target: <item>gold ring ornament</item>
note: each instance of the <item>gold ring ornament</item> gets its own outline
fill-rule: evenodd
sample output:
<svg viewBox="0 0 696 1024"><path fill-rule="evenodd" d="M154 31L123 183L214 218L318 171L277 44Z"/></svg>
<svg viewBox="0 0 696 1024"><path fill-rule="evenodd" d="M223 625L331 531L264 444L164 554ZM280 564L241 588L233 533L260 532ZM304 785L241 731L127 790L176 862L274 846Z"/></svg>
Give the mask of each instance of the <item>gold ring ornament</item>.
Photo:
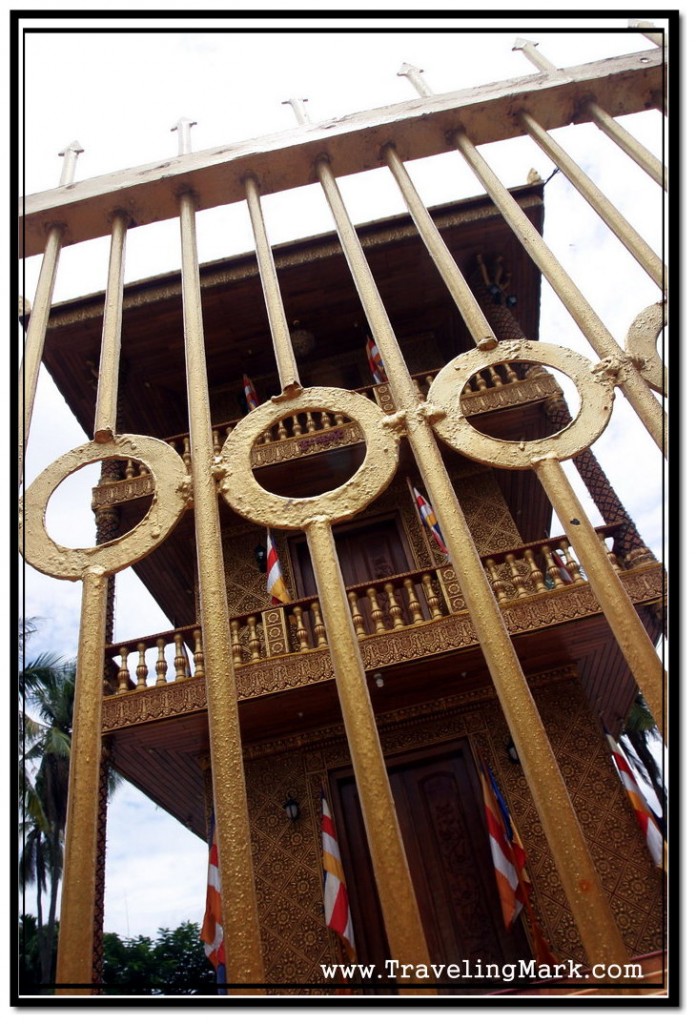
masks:
<svg viewBox="0 0 696 1024"><path fill-rule="evenodd" d="M651 388L668 398L668 372L657 349L657 339L668 322L666 302L659 302L644 309L633 321L626 337L625 348L632 361Z"/></svg>
<svg viewBox="0 0 696 1024"><path fill-rule="evenodd" d="M249 520L280 529L305 529L309 523L318 519L333 523L349 519L368 506L389 484L397 469L399 440L398 425L386 419L382 410L373 402L363 396L337 388L316 387L304 389L296 396L267 402L245 416L228 436L219 456L223 472L220 490L225 499L234 510ZM251 450L257 438L281 419L294 414L309 411L341 413L357 423L361 428L366 447L364 460L350 479L338 487L316 496L292 498L271 493L258 484L251 465Z"/></svg>
<svg viewBox="0 0 696 1024"><path fill-rule="evenodd" d="M520 470L532 468L539 459L554 457L561 461L571 458L591 445L601 435L610 418L614 394L614 378L610 369L599 363L596 367L580 354L561 347L530 340L513 339L501 342L491 353L475 349L458 356L440 371L431 386L427 402L433 406L432 427L439 438L452 448L471 459L494 467ZM461 393L468 380L479 371L503 362L523 362L553 367L568 376L577 388L581 403L580 410L571 423L557 432L542 439L514 441L493 438L478 431L461 411Z"/></svg>
<svg viewBox="0 0 696 1024"><path fill-rule="evenodd" d="M189 498L189 479L185 464L173 448L164 441L148 436L124 434L104 443L90 441L61 456L42 472L27 490L20 504L20 548L26 559L34 568L50 576L71 580L82 579L88 569L99 566L107 573L114 573L137 562L162 542L176 525L187 506ZM105 459L137 460L146 466L153 478L153 497L148 511L135 527L121 537L88 548L67 548L55 542L46 530L46 510L52 494L66 478L85 466Z"/></svg>

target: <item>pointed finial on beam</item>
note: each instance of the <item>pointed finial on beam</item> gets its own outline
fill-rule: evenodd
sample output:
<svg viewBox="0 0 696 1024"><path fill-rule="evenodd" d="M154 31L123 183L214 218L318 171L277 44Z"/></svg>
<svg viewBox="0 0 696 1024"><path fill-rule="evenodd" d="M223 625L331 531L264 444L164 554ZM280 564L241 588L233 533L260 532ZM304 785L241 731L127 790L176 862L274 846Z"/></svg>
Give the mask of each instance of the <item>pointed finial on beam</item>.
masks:
<svg viewBox="0 0 696 1024"><path fill-rule="evenodd" d="M547 73L551 75L559 75L559 69L538 50L538 43L518 36L512 48L515 51L521 51L539 71Z"/></svg>
<svg viewBox="0 0 696 1024"><path fill-rule="evenodd" d="M284 105L290 105L296 117L298 124L306 124L310 123L309 117L307 115L304 105L308 102L307 98L292 98L281 102Z"/></svg>
<svg viewBox="0 0 696 1024"><path fill-rule="evenodd" d="M59 184L61 186L73 183L74 175L78 156L84 151L81 145L77 140L74 140L66 146L58 155L64 158L61 176Z"/></svg>
<svg viewBox="0 0 696 1024"><path fill-rule="evenodd" d="M197 124L197 122L187 117L181 117L169 130L178 132L178 155L183 155L191 152L191 127Z"/></svg>
<svg viewBox="0 0 696 1024"><path fill-rule="evenodd" d="M397 73L398 76L405 77L409 80L419 94L423 97L433 96L433 91L425 81L422 76L423 70L411 64L404 62Z"/></svg>
<svg viewBox="0 0 696 1024"><path fill-rule="evenodd" d="M658 46L666 46L667 42L666 33L647 31L655 28L653 22L636 19L629 19L629 27L639 29L644 37Z"/></svg>

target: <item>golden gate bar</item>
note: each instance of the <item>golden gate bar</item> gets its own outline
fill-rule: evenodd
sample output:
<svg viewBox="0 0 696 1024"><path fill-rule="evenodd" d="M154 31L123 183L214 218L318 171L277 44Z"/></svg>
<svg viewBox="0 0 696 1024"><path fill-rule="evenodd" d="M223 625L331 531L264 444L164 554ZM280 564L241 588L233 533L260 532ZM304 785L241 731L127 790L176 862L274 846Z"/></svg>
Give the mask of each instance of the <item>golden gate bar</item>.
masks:
<svg viewBox="0 0 696 1024"><path fill-rule="evenodd" d="M596 715L613 711L615 733L639 685L661 727L666 679L655 651L664 600L660 564L637 540L620 562L608 545L618 523L592 528L560 464L583 459L611 416L615 387L621 389L656 444L666 437L656 339L663 320L638 308L630 337L650 355L639 358L615 340L540 236L540 187L506 190L480 155L478 146L528 133L557 163L658 285L664 280L662 263L548 134L560 126L592 120L626 152L631 142L612 128L616 116L662 106L664 53L662 47L571 68L540 67L539 73L470 90L434 96L416 69L406 71L420 98L312 126L299 100L290 100L301 126L270 138L191 154L188 125L179 122L179 157L26 197L20 232L25 256L46 253L26 340L27 389L19 395L26 442L41 355L55 376L52 340L76 327L69 303L49 309L60 247L107 235L112 237L91 441L59 459L27 490L22 506L26 560L48 575L82 581L83 589L57 981L59 993L99 992L99 853L105 840L98 772L107 759L148 793L154 790L133 766L139 748L168 747L172 720L196 738L187 751L201 781L197 808L167 807L202 837L211 808L215 807L229 981L251 994L317 984L321 922L316 908L305 928L315 952L302 948L289 923L271 925L264 879L270 847L282 867L285 855L259 826L259 766L284 758L296 767L278 778L307 795L298 837L316 855L304 884L319 901L321 864L313 805L319 780L335 800L363 962L381 949L403 963L427 963L459 954L436 929L400 787L431 758L466 757L456 768L466 793L470 741L506 731L522 766L514 769L490 749L516 811L531 797L522 825L541 918L555 947L578 952L588 966L659 953L660 879L649 866L605 749L602 778L634 864L621 864L621 877L636 874L647 909L628 932L615 866L599 853L559 741L557 689L573 687L595 763L604 742ZM135 286L122 286L127 229L173 217L180 220L186 431L161 438L118 432L124 402L121 333ZM284 287L291 267L338 257L334 238L270 250L263 218L263 197L317 181L323 189L353 286L355 318L365 320L383 358L388 383L354 388L324 377L314 386L318 364L295 351ZM263 294L275 373L268 375L268 400L247 415L221 423L211 409L211 349L203 330L208 268L198 266L195 211L241 201L248 203L259 264L244 273ZM466 343L431 373L414 373L412 351L401 344L370 264L393 237L403 246L424 243L435 274L452 299ZM470 280L448 244L455 218L458 245L485 220L491 238L515 252L538 325L537 265L602 360L598 366L558 346L528 339ZM173 633L114 644L108 633L108 578L131 565L152 583L147 566L183 528L195 540L195 624L175 612ZM357 580L347 523L375 531L407 473L420 478L438 515L449 556L437 553L412 508L400 513L410 564ZM523 501L552 504L567 534L560 538L511 536L507 549L483 551L461 490L461 465L473 481L503 480ZM98 460L104 469L93 499L96 517L118 510L122 527L92 547L68 551L47 537L43 517L50 494L70 472ZM229 522L243 540L273 530L297 599L282 608L231 606ZM583 660L541 662L525 638L544 628L533 614L555 601L554 628L576 638L577 651L608 650L624 694L613 710L582 690ZM491 197L428 212L407 172L408 162L456 148ZM488 424L505 408L533 415L561 400L548 366L569 374L584 400L573 425L522 443L480 433L468 419ZM355 230L340 194L343 175L388 165L412 216ZM299 476L303 466L323 478L323 493L276 493L269 480L288 486L278 467ZM374 670L385 666L395 687L401 670L408 695L385 697ZM356 888L369 875L378 898L375 912L361 911ZM146 303L178 291L170 279L140 288ZM288 725L306 688L314 705L307 724ZM280 931L305 973L290 973L278 942ZM418 719L429 742L400 739ZM340 959L340 950L323 934L324 961ZM253 680L263 668L275 675L272 687ZM349 466L337 486L332 457ZM175 679L167 680L167 650L174 650ZM488 732L480 720L487 706L497 724ZM509 483L525 474L544 486ZM357 813L364 829L364 849L356 837ZM145 656L148 651L157 657L154 680ZM234 259L218 272L234 280ZM149 499L144 517L127 512ZM339 719L328 694L335 681ZM134 684L128 661L137 655Z"/></svg>

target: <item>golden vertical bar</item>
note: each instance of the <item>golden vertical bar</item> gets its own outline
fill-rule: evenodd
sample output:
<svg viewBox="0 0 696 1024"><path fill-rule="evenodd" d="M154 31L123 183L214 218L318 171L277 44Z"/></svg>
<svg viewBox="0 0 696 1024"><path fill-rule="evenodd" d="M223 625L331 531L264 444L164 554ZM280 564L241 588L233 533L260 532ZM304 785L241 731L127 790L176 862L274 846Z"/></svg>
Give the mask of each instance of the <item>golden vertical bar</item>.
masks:
<svg viewBox="0 0 696 1024"><path fill-rule="evenodd" d="M355 775L391 956L403 963L429 963L430 959L396 813L369 693L360 649L355 631L330 524L323 520L315 520L308 525L306 532L321 607L326 610L326 630L352 763Z"/></svg>
<svg viewBox="0 0 696 1024"><path fill-rule="evenodd" d="M107 279L95 418L94 439L100 442L110 440L116 432L117 424L118 379L121 342L126 235L128 223L127 215L118 210L113 216L111 243Z"/></svg>
<svg viewBox="0 0 696 1024"><path fill-rule="evenodd" d="M243 758L228 611L213 452L200 291L200 280L195 229L195 202L191 193L180 196L180 215L185 348L190 431L192 456L191 469L204 653L212 772L223 901L223 918L229 982L246 983L251 988L264 983L264 967L256 901Z"/></svg>
<svg viewBox="0 0 696 1024"><path fill-rule="evenodd" d="M619 123L594 101L590 101L585 108L597 127L604 133L632 159L659 185L668 191L668 171L656 157Z"/></svg>
<svg viewBox="0 0 696 1024"><path fill-rule="evenodd" d="M529 135L555 164L600 217L662 291L666 289L667 275L661 260L629 222L601 191L592 180L546 130L527 111L521 111L517 116Z"/></svg>
<svg viewBox="0 0 696 1024"><path fill-rule="evenodd" d="M56 976L56 993L64 995L91 995L91 988L70 988L71 984L90 986L92 980L92 953L96 890L95 868L97 859L99 796L99 776L102 748L102 698L104 646L108 576L99 565L88 568L84 576L75 686L63 878Z"/></svg>
<svg viewBox="0 0 696 1024"><path fill-rule="evenodd" d="M617 383L657 445L667 454L666 416L647 384L616 341L524 213L463 131L455 131L453 138L456 146L534 262L539 268L597 354L602 358L613 358L624 372L618 375Z"/></svg>
<svg viewBox="0 0 696 1024"><path fill-rule="evenodd" d="M598 601L638 686L647 700L658 727L663 730L663 700L667 677L657 652L649 638L628 595L607 556L607 551L591 524L568 480L559 461L553 457L545 457L535 462L534 469L556 512L566 534L587 574L587 580Z"/></svg>
<svg viewBox="0 0 696 1024"><path fill-rule="evenodd" d="M397 408L402 411L416 461L443 530L448 550L509 728L518 753L565 892L588 957L592 963L626 963L628 955L607 900L546 733L468 527L422 405L412 381L355 230L351 222L326 157L317 161L317 173L336 223L339 237L367 318L381 354Z"/></svg>
<svg viewBox="0 0 696 1024"><path fill-rule="evenodd" d="M28 440L37 386L61 247L64 230L63 225L54 225L49 229L34 300L25 337L24 354L19 376L19 484L23 478L24 454Z"/></svg>
<svg viewBox="0 0 696 1024"><path fill-rule="evenodd" d="M383 150L384 157L398 185L410 213L435 265L457 306L471 335L479 349L488 350L496 347L497 339L483 312L419 195L394 146L389 144Z"/></svg>
<svg viewBox="0 0 696 1024"><path fill-rule="evenodd" d="M254 235L259 269L282 391L290 395L298 392L301 388L299 373L289 333L274 261L265 226L258 183L253 177L247 177L244 182L246 191L247 201Z"/></svg>

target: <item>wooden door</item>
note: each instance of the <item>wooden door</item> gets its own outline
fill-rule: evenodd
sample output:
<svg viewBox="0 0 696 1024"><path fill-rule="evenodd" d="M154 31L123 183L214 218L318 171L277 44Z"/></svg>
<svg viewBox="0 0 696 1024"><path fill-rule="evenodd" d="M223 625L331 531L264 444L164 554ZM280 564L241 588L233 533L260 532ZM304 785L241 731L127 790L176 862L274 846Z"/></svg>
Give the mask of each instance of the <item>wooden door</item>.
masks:
<svg viewBox="0 0 696 1024"><path fill-rule="evenodd" d="M335 529L334 536L339 561L345 582L348 587L384 578L408 571L413 566L397 520L393 517L370 523ZM293 547L293 558L300 596L316 595L316 585L306 542L300 539Z"/></svg>
<svg viewBox="0 0 696 1024"><path fill-rule="evenodd" d="M509 933L503 926L478 776L468 747L445 748L414 760L400 760L387 766L402 834L432 962L450 964L470 960L473 968L479 957L482 964L514 963L519 958L529 958L530 951L520 918ZM335 779L333 785L339 810L340 842L345 855L350 900L354 919L359 961L379 963L390 955L379 906L354 779L347 776Z"/></svg>

